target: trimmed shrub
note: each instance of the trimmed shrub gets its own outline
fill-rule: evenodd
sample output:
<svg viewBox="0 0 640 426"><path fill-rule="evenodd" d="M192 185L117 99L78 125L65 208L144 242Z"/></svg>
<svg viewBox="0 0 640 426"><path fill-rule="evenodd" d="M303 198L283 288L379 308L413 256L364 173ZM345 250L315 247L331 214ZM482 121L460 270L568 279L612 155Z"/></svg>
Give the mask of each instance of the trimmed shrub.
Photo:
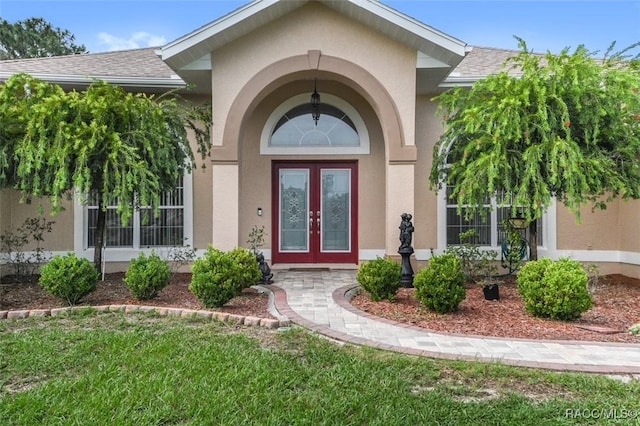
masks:
<svg viewBox="0 0 640 426"><path fill-rule="evenodd" d="M56 256L48 263L42 267L39 283L42 287L55 297L62 299L69 305L75 305L85 296L93 292L100 277L100 273L96 269L91 262L86 259L77 258L74 253L70 253L65 256Z"/></svg>
<svg viewBox="0 0 640 426"><path fill-rule="evenodd" d="M517 278L518 289L524 300L526 311L536 317L549 318L561 320L575 320L592 307L593 303L587 287L588 277L586 273L579 262L564 257L556 262L546 258L536 261L529 261L520 271Z"/></svg>
<svg viewBox="0 0 640 426"><path fill-rule="evenodd" d="M256 255L250 250L244 248L238 247L228 253L240 266L242 271L242 288L247 288L260 282L262 275Z"/></svg>
<svg viewBox="0 0 640 426"><path fill-rule="evenodd" d="M241 293L243 289L257 283L261 276L255 256L245 249L236 249L230 252L223 252L210 246L204 257L195 261L192 268L192 281L189 287L190 291L208 308L222 306Z"/></svg>
<svg viewBox="0 0 640 426"><path fill-rule="evenodd" d="M457 310L459 303L466 298L466 290L464 286L465 279L459 258L454 255L449 253L431 257L428 268L423 269L417 273L414 279L414 286L416 289L416 297L427 309L440 313L449 313Z"/></svg>
<svg viewBox="0 0 640 426"><path fill-rule="evenodd" d="M377 257L376 260L365 262L360 266L356 277L358 282L364 290L368 292L373 301L379 301L385 299L393 302L400 286L401 272L401 265L390 258L383 258Z"/></svg>
<svg viewBox="0 0 640 426"><path fill-rule="evenodd" d="M145 300L153 298L169 283L171 274L168 262L162 259L154 253L147 257L143 252L137 258L132 260L128 269L125 275L124 281L131 294L136 298L140 300Z"/></svg>

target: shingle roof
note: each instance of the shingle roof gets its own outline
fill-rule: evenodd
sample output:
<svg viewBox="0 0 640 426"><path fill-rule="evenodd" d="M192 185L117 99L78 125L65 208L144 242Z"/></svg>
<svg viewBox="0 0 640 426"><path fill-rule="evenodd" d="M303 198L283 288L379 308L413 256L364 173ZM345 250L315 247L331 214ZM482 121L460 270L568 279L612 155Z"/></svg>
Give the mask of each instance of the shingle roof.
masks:
<svg viewBox="0 0 640 426"><path fill-rule="evenodd" d="M508 58L517 55L519 51L482 47L474 47L465 57L457 67L450 73L450 77L481 78L491 74L496 74L503 70L503 64Z"/></svg>
<svg viewBox="0 0 640 426"><path fill-rule="evenodd" d="M52 57L0 61L0 72L24 72L32 74L49 74L54 75L102 77L167 78L175 78L176 73L161 60L155 53L157 47L140 49L90 54L82 54Z"/></svg>
<svg viewBox="0 0 640 426"><path fill-rule="evenodd" d="M83 78L89 81L94 78L109 81L121 79L159 80L170 80L177 85L184 84L170 67L163 62L156 53L156 48L138 49L101 53L0 61L0 80L14 73L23 72L43 77L49 76L54 77L62 76ZM476 79L502 71L502 65L507 58L516 55L518 51L481 47L474 47L450 74L451 78Z"/></svg>
<svg viewBox="0 0 640 426"><path fill-rule="evenodd" d="M91 54L81 54L64 56L0 61L0 81L6 80L12 75L18 73L26 73L40 79L61 85L68 89L83 89L96 80L102 80L133 91L153 93L160 93L186 87L186 83L156 55L156 47L140 49Z"/></svg>

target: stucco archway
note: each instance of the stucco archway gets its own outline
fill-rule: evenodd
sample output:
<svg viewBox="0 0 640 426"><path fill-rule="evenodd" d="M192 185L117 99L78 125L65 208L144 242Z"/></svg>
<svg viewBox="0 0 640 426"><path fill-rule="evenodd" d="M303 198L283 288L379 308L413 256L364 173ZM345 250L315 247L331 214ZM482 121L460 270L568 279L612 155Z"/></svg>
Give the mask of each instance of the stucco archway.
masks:
<svg viewBox="0 0 640 426"><path fill-rule="evenodd" d="M379 120L384 134L386 159L389 164L398 163L411 163L416 161L416 146L406 144L400 118L395 103L383 85L371 74L361 67L349 61L339 58L321 55L320 51L309 51L307 55L299 55L278 61L259 71L240 91L231 105L224 127L222 145L215 147L215 157L220 160L235 162L239 157L239 143L242 139L244 122L263 99L279 87L294 81L319 76L337 81L349 86L361 95L371 106Z"/></svg>
<svg viewBox="0 0 640 426"><path fill-rule="evenodd" d="M396 102L378 79L365 69L354 63L344 59L323 55L316 50L303 55L293 56L273 63L255 74L238 92L230 106L222 132L222 144L213 148L213 192L214 196L213 215L214 245L231 248L231 242L238 243L242 241L239 226L239 205L240 175L239 162L242 143L245 137L245 127L261 103L280 88L288 84L315 78L335 81L350 88L367 102L378 120L383 137L386 167L384 185L385 237L384 254L377 251L376 255L394 254L397 237L397 226L396 219L403 212L412 212L414 208L413 196L405 196L414 193L414 168L417 157L416 146L405 140L406 136Z"/></svg>

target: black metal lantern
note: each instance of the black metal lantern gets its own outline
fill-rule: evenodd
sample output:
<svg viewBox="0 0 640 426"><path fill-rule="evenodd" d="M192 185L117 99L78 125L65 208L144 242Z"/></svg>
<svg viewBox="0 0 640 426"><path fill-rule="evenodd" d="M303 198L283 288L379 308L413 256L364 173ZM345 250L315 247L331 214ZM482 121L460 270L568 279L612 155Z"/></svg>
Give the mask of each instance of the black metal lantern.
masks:
<svg viewBox="0 0 640 426"><path fill-rule="evenodd" d="M311 103L312 117L316 125L316 127L320 116L320 96L318 92L317 91L317 79L315 79L314 86L314 91L311 96Z"/></svg>
<svg viewBox="0 0 640 426"><path fill-rule="evenodd" d="M527 227L529 223L528 223L527 219L520 217L512 217L508 219L510 225L514 228L520 230L524 229Z"/></svg>

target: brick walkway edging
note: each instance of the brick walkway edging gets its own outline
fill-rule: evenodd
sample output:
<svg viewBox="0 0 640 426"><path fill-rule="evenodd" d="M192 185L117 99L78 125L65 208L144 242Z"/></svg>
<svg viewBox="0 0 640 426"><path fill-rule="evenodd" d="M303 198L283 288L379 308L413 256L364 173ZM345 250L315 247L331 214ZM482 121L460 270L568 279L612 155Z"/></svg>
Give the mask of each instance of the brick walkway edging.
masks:
<svg viewBox="0 0 640 426"><path fill-rule="evenodd" d="M358 285L349 285L338 289L333 292L332 296L335 302L342 308L358 315L381 322L409 329L449 336L458 337L484 338L489 337L495 340L546 343L558 343L566 345L578 345L587 343L590 345L598 346L621 347L640 350L640 344L634 343L570 340L517 338L479 335L477 334L471 334L453 333L441 331L437 331L411 324L400 322L385 318L378 317L367 312L360 310L349 302L362 288Z"/></svg>
<svg viewBox="0 0 640 426"><path fill-rule="evenodd" d="M286 291L276 285L271 285L269 289L273 292L275 306L278 311L287 317L293 323L330 338L347 343L363 346L367 346L387 351L392 351L409 355L420 356L441 359L481 362L557 371L589 373L635 375L640 374L640 368L630 366L612 365L566 364L559 363L504 359L493 359L474 356L470 356L409 348L377 342L373 340L351 336L345 333L331 329L330 327L312 322L295 312L288 304ZM348 292L353 291L354 285L338 288L333 294L334 298L342 307L351 306L348 301ZM399 323L398 325L404 327L413 327L406 324ZM638 347L638 345L628 344L632 347ZM358 312L363 313L355 308L350 307Z"/></svg>
<svg viewBox="0 0 640 426"><path fill-rule="evenodd" d="M188 318L198 317L203 319L216 320L224 323L248 326L257 326L272 329L291 326L291 322L287 319L274 319L240 315L208 310L198 310L168 307L136 305L128 305L75 306L59 308L24 310L6 310L0 311L0 320L15 320L31 318L60 317L72 314L75 312L81 312L91 309L99 313L115 313L119 312L127 314L138 313L154 313L160 316ZM261 287L269 294L270 302L273 297L273 291L265 287Z"/></svg>

